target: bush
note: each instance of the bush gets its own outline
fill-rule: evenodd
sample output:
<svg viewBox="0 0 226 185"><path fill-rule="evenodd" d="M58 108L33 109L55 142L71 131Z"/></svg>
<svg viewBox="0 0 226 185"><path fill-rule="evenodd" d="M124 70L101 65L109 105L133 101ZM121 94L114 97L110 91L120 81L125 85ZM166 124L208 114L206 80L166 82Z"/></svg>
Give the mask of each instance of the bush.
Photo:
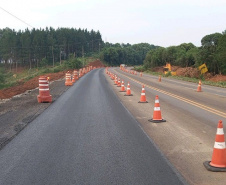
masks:
<svg viewBox="0 0 226 185"><path fill-rule="evenodd" d="M68 69L78 69L82 67L82 61L74 57L74 55L70 55L70 57L68 61L64 62L65 67Z"/></svg>
<svg viewBox="0 0 226 185"><path fill-rule="evenodd" d="M48 60L45 58L43 58L40 63L40 67L44 67L48 65Z"/></svg>
<svg viewBox="0 0 226 185"><path fill-rule="evenodd" d="M0 84L3 84L5 81L5 76L4 75L0 73Z"/></svg>

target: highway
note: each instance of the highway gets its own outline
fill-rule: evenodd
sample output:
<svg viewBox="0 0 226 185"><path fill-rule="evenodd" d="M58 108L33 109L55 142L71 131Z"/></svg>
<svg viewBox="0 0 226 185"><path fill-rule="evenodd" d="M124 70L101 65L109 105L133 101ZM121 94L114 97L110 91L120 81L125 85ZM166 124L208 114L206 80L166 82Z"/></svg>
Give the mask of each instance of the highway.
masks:
<svg viewBox="0 0 226 185"><path fill-rule="evenodd" d="M129 81L133 96L125 97L123 93L119 92L119 87L116 87L113 82L109 77L107 79L122 102L135 118L141 123L142 127L149 137L151 137L160 149L170 161L180 172L190 184L226 184L226 178L224 173L214 173L206 170L202 163L211 160L218 121L222 119L224 126L224 131L226 128L226 88L212 87L213 86L202 85L202 92L196 92L198 84L162 77L162 81L158 83L158 77L144 73L143 76L127 73L117 68L109 68L109 71L116 75L125 82L125 87ZM158 124L147 121L153 116L154 102L156 94L159 96L162 115L166 122ZM149 103L138 104L140 99L142 85L145 85L146 98Z"/></svg>
<svg viewBox="0 0 226 185"><path fill-rule="evenodd" d="M84 76L55 101L38 117L33 121L23 130L7 145L0 152L0 185L6 185L15 184L20 185L43 184L65 184L87 184L140 184L160 184L175 185L186 184L186 181L171 163L149 135L137 120L131 113L122 103L109 79L105 74L103 69L97 69L90 72Z"/></svg>

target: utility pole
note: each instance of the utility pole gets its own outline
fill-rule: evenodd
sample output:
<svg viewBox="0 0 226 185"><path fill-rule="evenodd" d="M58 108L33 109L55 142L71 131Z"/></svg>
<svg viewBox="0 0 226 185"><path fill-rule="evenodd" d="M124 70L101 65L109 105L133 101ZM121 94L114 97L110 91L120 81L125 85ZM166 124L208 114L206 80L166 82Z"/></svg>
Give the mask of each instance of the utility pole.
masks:
<svg viewBox="0 0 226 185"><path fill-rule="evenodd" d="M61 47L60 49L60 66L61 64Z"/></svg>
<svg viewBox="0 0 226 185"><path fill-rule="evenodd" d="M53 49L53 45L52 47L52 51L53 63L53 68L54 66L54 56Z"/></svg>
<svg viewBox="0 0 226 185"><path fill-rule="evenodd" d="M83 63L83 68L84 66L84 47L82 45L82 51Z"/></svg>

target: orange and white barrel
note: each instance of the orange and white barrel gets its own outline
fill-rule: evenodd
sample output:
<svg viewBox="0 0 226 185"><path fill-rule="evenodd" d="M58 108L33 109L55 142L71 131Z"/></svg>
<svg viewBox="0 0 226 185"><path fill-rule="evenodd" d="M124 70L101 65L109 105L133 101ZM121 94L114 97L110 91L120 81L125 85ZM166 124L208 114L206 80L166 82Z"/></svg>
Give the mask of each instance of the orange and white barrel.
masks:
<svg viewBox="0 0 226 185"><path fill-rule="evenodd" d="M39 79L39 95L37 97L38 103L39 103L50 102L48 103L52 102L52 96L50 95L49 84L48 78L45 76L40 76Z"/></svg>

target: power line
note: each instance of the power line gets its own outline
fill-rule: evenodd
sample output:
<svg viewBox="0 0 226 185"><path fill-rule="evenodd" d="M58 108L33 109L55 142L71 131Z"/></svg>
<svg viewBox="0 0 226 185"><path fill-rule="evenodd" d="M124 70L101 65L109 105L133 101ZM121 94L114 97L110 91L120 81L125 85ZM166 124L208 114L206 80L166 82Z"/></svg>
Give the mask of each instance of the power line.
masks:
<svg viewBox="0 0 226 185"><path fill-rule="evenodd" d="M0 9L1 9L15 18L27 25L32 28L34 28L34 27L24 21L11 13L4 9L5 8L0 7Z"/></svg>

